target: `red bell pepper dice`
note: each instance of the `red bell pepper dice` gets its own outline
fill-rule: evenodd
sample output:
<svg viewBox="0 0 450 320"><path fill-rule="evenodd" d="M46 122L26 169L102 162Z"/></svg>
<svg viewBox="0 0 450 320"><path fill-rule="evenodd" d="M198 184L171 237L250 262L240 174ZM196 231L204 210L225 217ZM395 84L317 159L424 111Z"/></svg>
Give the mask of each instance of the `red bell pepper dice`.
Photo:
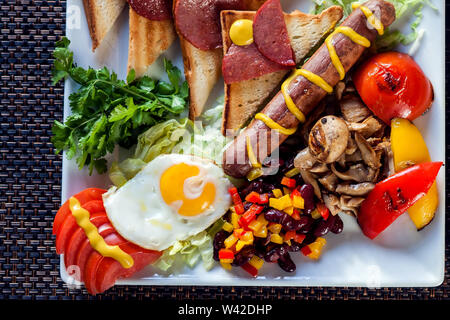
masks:
<svg viewBox="0 0 450 320"><path fill-rule="evenodd" d="M254 204L242 215L238 222L241 226L248 226L248 225L256 216L257 215L262 212L263 208L264 207Z"/></svg>
<svg viewBox="0 0 450 320"><path fill-rule="evenodd" d="M426 194L431 187L443 163L441 162L429 162L415 165L397 173L378 183L361 205L358 215L358 222L364 234L371 239L373 239L397 219L402 214L417 201Z"/></svg>
<svg viewBox="0 0 450 320"><path fill-rule="evenodd" d="M258 269L257 269L249 263L245 263L245 264L241 266L241 267L253 277L256 277L258 274Z"/></svg>

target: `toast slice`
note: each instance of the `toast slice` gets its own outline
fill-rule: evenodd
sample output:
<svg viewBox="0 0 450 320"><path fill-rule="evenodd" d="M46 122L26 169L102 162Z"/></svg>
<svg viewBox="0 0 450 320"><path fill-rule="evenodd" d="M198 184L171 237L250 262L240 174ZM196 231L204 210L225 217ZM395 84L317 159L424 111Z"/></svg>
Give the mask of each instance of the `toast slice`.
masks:
<svg viewBox="0 0 450 320"><path fill-rule="evenodd" d="M270 100L279 89L281 83L289 71L285 70L281 70L276 72L264 75L260 77L240 82L225 84L225 102L222 121L222 133L225 135L235 134L237 130L243 127L254 115L258 111ZM301 62L312 49L317 46L324 37L341 19L343 15L342 7L337 6L333 6L324 11L319 15L310 15L297 10L285 15L285 20L292 47L294 51L297 64ZM256 12L252 11L244 11L226 10L221 12L223 47L224 55L232 44L229 34L230 27L237 19L248 19L253 20Z"/></svg>
<svg viewBox="0 0 450 320"><path fill-rule="evenodd" d="M175 39L176 35L173 20L168 20L156 21L150 20L137 14L135 10L130 7L129 10L129 32L128 71L134 68L136 77L140 77L144 75L149 67L164 51L168 49Z"/></svg>
<svg viewBox="0 0 450 320"><path fill-rule="evenodd" d="M223 51L221 48L217 49L204 51L197 48L189 42L179 33L180 41L183 57L185 77L189 85L190 91L190 105L189 116L191 120L201 115L211 92L221 75L221 71L223 55ZM243 5L250 10L256 10L267 0L244 0ZM174 7L176 4L174 0Z"/></svg>
<svg viewBox="0 0 450 320"><path fill-rule="evenodd" d="M108 32L112 27L126 5L126 0L83 0L83 3L89 30L92 41L92 51L94 51L100 44Z"/></svg>

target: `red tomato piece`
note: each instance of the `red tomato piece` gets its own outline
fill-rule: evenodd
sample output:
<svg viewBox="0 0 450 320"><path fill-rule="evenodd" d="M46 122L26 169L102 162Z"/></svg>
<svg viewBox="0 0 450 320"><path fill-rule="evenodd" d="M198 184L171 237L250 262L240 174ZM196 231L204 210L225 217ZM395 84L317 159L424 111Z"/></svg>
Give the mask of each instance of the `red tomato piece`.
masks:
<svg viewBox="0 0 450 320"><path fill-rule="evenodd" d="M88 188L75 195L74 197L77 198L81 205L93 200L102 200L102 196L107 190L96 188ZM52 234L56 235L58 232L66 217L71 214L69 206L69 200L67 200L60 208L55 216L54 222L53 223L53 227Z"/></svg>
<svg viewBox="0 0 450 320"><path fill-rule="evenodd" d="M81 279L84 279L84 272L87 261L90 255L94 250L90 244L89 240L87 238L82 244L80 247L75 260L75 265L79 266L80 269ZM108 237L112 237L110 239L114 237L118 238L113 241L118 241L120 244L120 240L124 238L117 234L117 232L113 233L108 235ZM106 235L107 230L102 233L99 234L105 239Z"/></svg>
<svg viewBox="0 0 450 320"><path fill-rule="evenodd" d="M101 262L105 259L111 259L115 261L114 259L110 258L103 257L101 254L94 250L93 249L88 259L84 268L85 272L84 275L84 283L87 290L90 294L96 294L102 291L97 290L96 284L97 276L97 270ZM127 243L127 240L122 237L116 233L113 233L104 237L105 242L109 245L113 246L118 245L120 246Z"/></svg>
<svg viewBox="0 0 450 320"><path fill-rule="evenodd" d="M112 287L118 278L124 278L128 277L144 268L146 266L156 261L161 256L162 252L155 251L142 248L129 242L120 245L121 249L131 255L134 261L134 265L128 269L123 268L118 261L111 258L104 258L98 266L96 276L96 289L98 293L103 292Z"/></svg>
<svg viewBox="0 0 450 320"><path fill-rule="evenodd" d="M64 253L69 241L71 237L79 227L75 219L72 214L66 215L66 217L58 231L56 237L56 252L59 254ZM82 207L88 211L92 217L92 215L98 213L102 213L106 216L102 200L92 200L82 205Z"/></svg>
<svg viewBox="0 0 450 320"><path fill-rule="evenodd" d="M390 125L391 119L396 117L414 120L425 112L432 104L434 97L432 84L418 65L409 55L397 52L387 52L376 55L369 59L358 68L352 77L357 90L365 104L373 111L376 116L383 120L386 124Z"/></svg>
<svg viewBox="0 0 450 320"><path fill-rule="evenodd" d="M81 246L84 242L88 240L83 229L79 228L72 236L68 242L67 248L65 249L64 256L64 260L66 268L72 265L76 265L76 258ZM91 217L90 221L97 227L100 234L105 236L105 237L113 232L116 232L112 225L108 222L105 222L105 218L106 214L102 215Z"/></svg>

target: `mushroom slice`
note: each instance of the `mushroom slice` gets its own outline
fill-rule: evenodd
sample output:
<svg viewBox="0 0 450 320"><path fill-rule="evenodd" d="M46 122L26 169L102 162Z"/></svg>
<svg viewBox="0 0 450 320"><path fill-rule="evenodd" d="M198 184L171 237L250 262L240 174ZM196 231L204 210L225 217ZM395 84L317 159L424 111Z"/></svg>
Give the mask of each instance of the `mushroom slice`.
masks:
<svg viewBox="0 0 450 320"><path fill-rule="evenodd" d="M336 116L330 115L332 116L326 116L317 121L311 130L309 137L309 145L310 153L321 162L327 163L331 163L337 160L345 151L347 147L350 134L347 125L344 120L341 119Z"/></svg>
<svg viewBox="0 0 450 320"><path fill-rule="evenodd" d="M355 140L361 153L362 158L366 164L372 168L376 169L380 167L382 165L381 164L377 155L373 149L367 141L363 136L356 132L355 133Z"/></svg>
<svg viewBox="0 0 450 320"><path fill-rule="evenodd" d="M339 200L337 196L333 194L330 194L324 193L323 197L324 203L326 206L330 211L333 216L337 215L341 210L340 209L340 204Z"/></svg>
<svg viewBox="0 0 450 320"><path fill-rule="evenodd" d="M339 178L342 180L359 182L370 181L372 181L368 179L369 171L369 169L360 163L353 165L346 171L344 172L341 172L336 169L335 164L332 164L331 167L332 172Z"/></svg>
<svg viewBox="0 0 450 320"><path fill-rule="evenodd" d="M312 168L318 163L317 159L312 156L310 152L308 147L306 147L298 153L296 157L294 159L294 166L302 170L308 170Z"/></svg>
<svg viewBox="0 0 450 320"><path fill-rule="evenodd" d="M331 172L329 173L323 177L318 179L319 182L329 191L333 192L336 190L336 186L338 182L338 177L333 173Z"/></svg>
<svg viewBox="0 0 450 320"><path fill-rule="evenodd" d="M349 122L359 122L367 118L372 115L371 111L366 107L359 97L352 94L346 94L340 102L340 108L342 113L345 120Z"/></svg>
<svg viewBox="0 0 450 320"><path fill-rule="evenodd" d="M341 100L343 96L343 94L346 88L346 85L344 81L339 81L335 87L335 93L337 100Z"/></svg>
<svg viewBox="0 0 450 320"><path fill-rule="evenodd" d="M357 216L359 211L359 208L361 204L365 199L366 198L358 197L354 197L343 195L340 198L340 206L341 210L347 213L350 212L355 216Z"/></svg>
<svg viewBox="0 0 450 320"><path fill-rule="evenodd" d="M353 138L350 135L348 142L347 149L346 147L345 153L346 155L350 155L356 152L358 148Z"/></svg>
<svg viewBox="0 0 450 320"><path fill-rule="evenodd" d="M340 194L343 194L351 196L363 196L367 195L370 191L372 191L376 184L368 182L364 182L362 183L354 184L346 183L338 184L336 188L336 192Z"/></svg>
<svg viewBox="0 0 450 320"><path fill-rule="evenodd" d="M371 137L376 133L384 129L384 124L380 122L376 117L370 116L361 123L356 123L354 122L348 123L348 127L350 131L352 131L360 133L363 137L367 138Z"/></svg>
<svg viewBox="0 0 450 320"><path fill-rule="evenodd" d="M300 173L305 183L310 184L313 186L314 192L316 196L320 199L322 199L322 196L320 188L318 183L314 175L305 170L300 169Z"/></svg>
<svg viewBox="0 0 450 320"><path fill-rule="evenodd" d="M329 171L329 169L327 165L323 163L316 163L310 170L309 168L309 172L314 173L325 173Z"/></svg>
<svg viewBox="0 0 450 320"><path fill-rule="evenodd" d="M358 148L353 154L347 155L345 157L345 162L358 162L363 160L362 157L360 150Z"/></svg>

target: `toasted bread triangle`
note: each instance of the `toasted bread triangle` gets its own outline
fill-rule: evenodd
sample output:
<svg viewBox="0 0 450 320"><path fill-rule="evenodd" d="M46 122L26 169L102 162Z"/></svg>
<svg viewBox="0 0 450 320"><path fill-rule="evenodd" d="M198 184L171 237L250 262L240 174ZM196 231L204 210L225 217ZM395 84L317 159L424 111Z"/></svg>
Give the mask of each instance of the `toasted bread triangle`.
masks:
<svg viewBox="0 0 450 320"><path fill-rule="evenodd" d="M124 8L126 4L126 0L83 0L84 8L88 24L90 34L92 41L92 50L94 51L100 44L108 32L112 27L117 19Z"/></svg>
<svg viewBox="0 0 450 320"><path fill-rule="evenodd" d="M259 110L268 102L279 89L281 82L289 71L282 70L273 73L267 74L257 78L245 81L228 84L225 84L225 102L222 121L222 134L227 135L233 134L239 129L243 127L254 115ZM285 15L285 20L292 47L295 53L296 63L300 63L311 50L318 45L323 38L341 19L343 15L342 8L338 6L333 6L324 11L319 15L310 15L297 10L291 13ZM230 27L236 20L243 19L248 19L253 20L256 13L255 11L244 11L226 10L221 12L222 35L224 47L224 53L227 52L232 43L229 34Z"/></svg>
<svg viewBox="0 0 450 320"><path fill-rule="evenodd" d="M189 118L194 119L202 113L209 96L211 92L221 75L221 71L223 55L223 51L221 48L217 49L204 51L197 48L190 43L178 32L183 55L185 76L190 88L190 103ZM241 0L244 7L250 10L256 10L267 0ZM174 8L175 6L178 0L174 0Z"/></svg>
<svg viewBox="0 0 450 320"><path fill-rule="evenodd" d="M128 71L134 68L136 77L140 77L144 75L148 69L148 68L162 53L168 49L175 39L176 37L175 29L172 20L153 21L139 15L135 10L130 7L129 10L129 39L128 62Z"/></svg>

